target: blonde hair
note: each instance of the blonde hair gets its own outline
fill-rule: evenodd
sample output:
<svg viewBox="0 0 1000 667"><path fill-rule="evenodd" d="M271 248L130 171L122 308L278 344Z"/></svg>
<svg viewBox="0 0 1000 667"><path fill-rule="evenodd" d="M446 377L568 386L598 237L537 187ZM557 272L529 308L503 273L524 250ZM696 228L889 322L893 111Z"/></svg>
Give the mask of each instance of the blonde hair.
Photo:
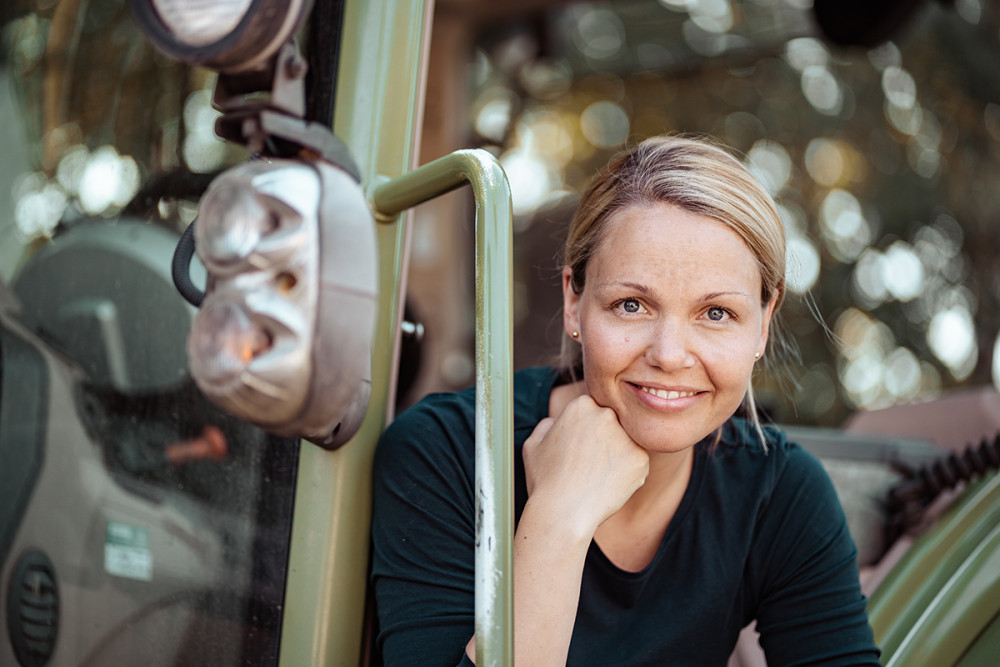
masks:
<svg viewBox="0 0 1000 667"><path fill-rule="evenodd" d="M765 306L774 298L776 312L785 295L785 261L786 251L784 229L776 204L761 184L738 159L725 149L709 140L683 136L660 136L648 139L613 158L593 180L585 192L569 228L564 253L564 266L571 269L571 287L578 295L585 288L587 264L601 242L615 214L626 208L657 203L668 203L725 224L742 238L757 261L761 277L761 306ZM574 376L582 371L581 347L563 333L560 366ZM752 386L748 386L745 400L750 418L766 446L756 409Z"/></svg>

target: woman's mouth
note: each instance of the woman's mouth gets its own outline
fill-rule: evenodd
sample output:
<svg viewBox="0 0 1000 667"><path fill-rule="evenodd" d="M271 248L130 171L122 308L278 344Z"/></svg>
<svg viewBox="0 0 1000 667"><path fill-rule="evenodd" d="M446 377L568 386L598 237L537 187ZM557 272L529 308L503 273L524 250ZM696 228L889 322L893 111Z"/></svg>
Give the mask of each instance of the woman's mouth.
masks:
<svg viewBox="0 0 1000 667"><path fill-rule="evenodd" d="M671 400L689 397L696 395L699 392L693 391L666 390L653 388L639 385L638 388L643 392L657 397L662 399Z"/></svg>

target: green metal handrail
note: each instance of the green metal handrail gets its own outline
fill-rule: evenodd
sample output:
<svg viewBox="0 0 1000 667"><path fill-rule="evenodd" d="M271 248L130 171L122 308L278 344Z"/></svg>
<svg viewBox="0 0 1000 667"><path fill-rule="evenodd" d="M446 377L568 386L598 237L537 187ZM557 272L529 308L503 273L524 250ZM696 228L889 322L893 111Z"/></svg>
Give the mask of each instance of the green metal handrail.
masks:
<svg viewBox="0 0 1000 667"><path fill-rule="evenodd" d="M476 252L475 257L476 319L475 354L476 382L475 452L476 464L475 618L477 666L504 666L513 664L513 454L512 335L512 206L508 180L498 161L489 153L479 149L458 151L375 187L372 197L376 218L381 222L393 222L400 212L469 183L476 200Z"/></svg>

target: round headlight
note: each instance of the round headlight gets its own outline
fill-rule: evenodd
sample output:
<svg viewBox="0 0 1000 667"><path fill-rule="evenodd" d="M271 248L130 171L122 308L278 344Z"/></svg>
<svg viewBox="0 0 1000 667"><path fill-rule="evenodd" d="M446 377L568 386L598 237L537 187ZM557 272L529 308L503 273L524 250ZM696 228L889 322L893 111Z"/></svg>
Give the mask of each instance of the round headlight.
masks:
<svg viewBox="0 0 1000 667"><path fill-rule="evenodd" d="M192 65L200 65L222 72L239 72L253 69L275 54L303 23L312 5L312 0L130 0L132 11L139 26L156 47L171 57Z"/></svg>
<svg viewBox="0 0 1000 667"><path fill-rule="evenodd" d="M153 8L165 26L179 41L192 46L204 46L221 40L234 30L245 16L252 0L216 0L212 3L201 0L152 0Z"/></svg>

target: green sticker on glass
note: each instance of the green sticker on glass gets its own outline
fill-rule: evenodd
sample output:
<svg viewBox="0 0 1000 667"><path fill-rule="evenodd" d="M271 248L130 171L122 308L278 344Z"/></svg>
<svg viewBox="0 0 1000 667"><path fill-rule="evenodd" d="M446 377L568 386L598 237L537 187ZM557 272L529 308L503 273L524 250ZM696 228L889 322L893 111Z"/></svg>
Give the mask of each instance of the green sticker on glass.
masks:
<svg viewBox="0 0 1000 667"><path fill-rule="evenodd" d="M109 520L106 525L106 534L104 554L104 563L105 571L114 576L146 581L152 581L153 564L148 530L144 527Z"/></svg>

